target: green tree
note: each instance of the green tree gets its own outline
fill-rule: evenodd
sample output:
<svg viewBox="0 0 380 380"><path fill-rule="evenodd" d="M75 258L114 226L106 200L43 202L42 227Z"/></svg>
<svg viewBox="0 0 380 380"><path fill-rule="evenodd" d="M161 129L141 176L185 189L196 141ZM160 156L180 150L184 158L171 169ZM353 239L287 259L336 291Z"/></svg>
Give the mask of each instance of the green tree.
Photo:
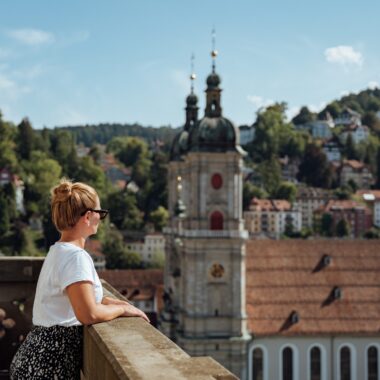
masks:
<svg viewBox="0 0 380 380"><path fill-rule="evenodd" d="M344 218L340 219L336 225L335 231L337 236L340 237L342 237L349 236L350 232L350 226L346 219L342 219Z"/></svg>
<svg viewBox="0 0 380 380"><path fill-rule="evenodd" d="M6 197L2 194L0 194L0 237L1 237L8 233L10 229L10 220L8 208L8 203Z"/></svg>
<svg viewBox="0 0 380 380"><path fill-rule="evenodd" d="M279 199L283 199L288 200L292 204L295 200L297 193L297 189L296 185L290 182L283 182L278 188L276 192L275 198Z"/></svg>
<svg viewBox="0 0 380 380"><path fill-rule="evenodd" d="M332 236L333 220L331 214L327 213L324 213L322 216L321 220L320 231L323 236L331 237Z"/></svg>
<svg viewBox="0 0 380 380"><path fill-rule="evenodd" d="M292 119L292 122L296 125L300 125L305 124L312 121L316 120L316 114L312 112L306 106L302 106L298 114Z"/></svg>
<svg viewBox="0 0 380 380"><path fill-rule="evenodd" d="M344 148L344 154L347 159L352 160L357 160L358 158L358 156L355 144L351 133L349 133L346 140Z"/></svg>
<svg viewBox="0 0 380 380"><path fill-rule="evenodd" d="M130 251L125 251L123 254L123 259L122 268L125 269L138 269L142 267L142 262L141 257L138 253Z"/></svg>
<svg viewBox="0 0 380 380"><path fill-rule="evenodd" d="M17 150L19 155L21 159L25 160L29 160L32 152L34 148L35 134L29 120L25 117L18 126L17 146Z"/></svg>
<svg viewBox="0 0 380 380"><path fill-rule="evenodd" d="M319 146L313 143L307 145L304 155L303 159L299 167L299 172L297 178L301 181L306 183L311 186L318 187L327 188L331 187L332 181L332 169L328 161L326 156Z"/></svg>
<svg viewBox="0 0 380 380"><path fill-rule="evenodd" d="M268 197L268 194L262 189L256 186L249 182L245 182L243 186L243 210L248 210L250 205L251 201L253 198L264 199Z"/></svg>
<svg viewBox="0 0 380 380"><path fill-rule="evenodd" d="M281 179L281 172L280 165L276 157L272 156L270 159L263 162L258 166L258 170L261 176L265 190L268 192L271 198L275 197L277 191L280 185Z"/></svg>
<svg viewBox="0 0 380 380"><path fill-rule="evenodd" d="M149 216L149 220L153 223L156 231L162 231L163 227L167 226L168 221L169 217L168 209L167 211L163 206L159 206L156 210L152 211Z"/></svg>
<svg viewBox="0 0 380 380"><path fill-rule="evenodd" d="M119 231L115 229L111 229L106 236L106 238L102 245L102 249L104 254L106 258L106 269L122 269L124 264L123 261L124 254L126 251L122 236Z"/></svg>

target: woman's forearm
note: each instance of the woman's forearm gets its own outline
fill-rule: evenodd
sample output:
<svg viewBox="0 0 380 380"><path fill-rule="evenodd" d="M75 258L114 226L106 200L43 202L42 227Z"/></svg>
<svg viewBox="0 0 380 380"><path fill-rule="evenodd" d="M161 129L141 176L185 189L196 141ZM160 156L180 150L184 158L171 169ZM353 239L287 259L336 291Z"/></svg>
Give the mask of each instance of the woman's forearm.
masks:
<svg viewBox="0 0 380 380"><path fill-rule="evenodd" d="M97 323L109 321L116 318L121 316L125 313L125 309L122 305L108 304L96 304L87 316L84 321L80 322L86 325L89 325Z"/></svg>

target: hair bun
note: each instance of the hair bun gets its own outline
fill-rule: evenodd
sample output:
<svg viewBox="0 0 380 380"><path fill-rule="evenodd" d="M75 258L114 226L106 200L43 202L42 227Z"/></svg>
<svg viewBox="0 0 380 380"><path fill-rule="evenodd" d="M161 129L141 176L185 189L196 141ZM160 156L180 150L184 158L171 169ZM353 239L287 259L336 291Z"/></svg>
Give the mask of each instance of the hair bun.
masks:
<svg viewBox="0 0 380 380"><path fill-rule="evenodd" d="M64 179L62 180L61 180L60 184L56 186L52 189L52 194L55 201L62 202L67 200L72 194L72 189L73 183L70 181Z"/></svg>

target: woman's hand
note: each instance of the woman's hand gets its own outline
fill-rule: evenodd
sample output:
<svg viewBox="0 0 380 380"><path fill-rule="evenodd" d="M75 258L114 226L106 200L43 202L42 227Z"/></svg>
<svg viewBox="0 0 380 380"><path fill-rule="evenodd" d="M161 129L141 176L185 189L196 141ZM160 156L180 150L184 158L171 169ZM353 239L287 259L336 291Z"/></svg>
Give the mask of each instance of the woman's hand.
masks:
<svg viewBox="0 0 380 380"><path fill-rule="evenodd" d="M124 314L121 315L124 317L140 317L147 321L149 324L150 322L150 321L146 314L141 310L130 304L126 302L123 306L125 311Z"/></svg>

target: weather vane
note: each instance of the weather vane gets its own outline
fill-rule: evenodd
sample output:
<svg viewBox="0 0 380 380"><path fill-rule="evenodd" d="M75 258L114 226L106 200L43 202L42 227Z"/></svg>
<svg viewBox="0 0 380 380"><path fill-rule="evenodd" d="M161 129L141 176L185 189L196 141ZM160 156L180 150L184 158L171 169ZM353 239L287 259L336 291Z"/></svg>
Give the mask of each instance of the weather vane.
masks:
<svg viewBox="0 0 380 380"><path fill-rule="evenodd" d="M218 54L218 52L215 48L215 44L216 36L215 27L213 27L212 32L212 50L211 54L212 58L212 69L214 73L215 71L215 60Z"/></svg>
<svg viewBox="0 0 380 380"><path fill-rule="evenodd" d="M195 60L194 52L191 56L191 73L190 77L191 83L191 93L193 93L194 87L194 81L196 78L196 74L194 72L194 58Z"/></svg>

